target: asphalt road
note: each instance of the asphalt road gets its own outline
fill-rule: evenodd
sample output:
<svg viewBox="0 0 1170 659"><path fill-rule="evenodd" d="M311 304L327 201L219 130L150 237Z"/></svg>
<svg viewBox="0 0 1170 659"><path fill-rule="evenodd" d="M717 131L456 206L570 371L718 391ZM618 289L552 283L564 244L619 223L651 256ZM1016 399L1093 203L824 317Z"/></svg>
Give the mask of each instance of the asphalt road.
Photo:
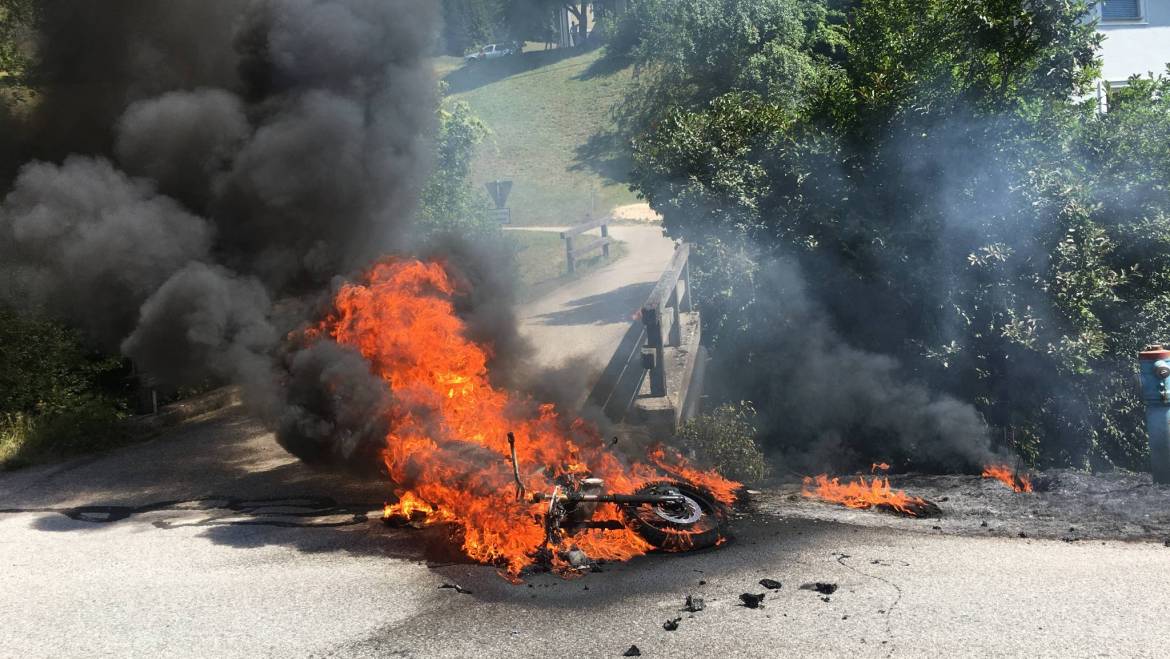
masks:
<svg viewBox="0 0 1170 659"><path fill-rule="evenodd" d="M766 492L759 510L735 521L733 542L698 554L649 556L569 581L543 574L513 586L488 567L469 565L449 556L440 531L389 530L361 514L380 506L382 486L314 473L287 456L240 408L231 408L182 427L163 438L101 457L0 475L0 604L0 657L176 656L481 657L617 657L634 643L646 657L905 656L1166 656L1170 633L1170 549L1159 543L1077 542L936 534L929 526L888 528L784 517L784 498ZM757 580L767 577L783 582L755 611L739 605L740 592L765 592ZM839 585L828 599L797 586L815 580ZM687 593L704 597L706 609L692 615L681 611ZM677 631L663 630L664 620L681 617ZM458 582L469 594L439 586Z"/></svg>

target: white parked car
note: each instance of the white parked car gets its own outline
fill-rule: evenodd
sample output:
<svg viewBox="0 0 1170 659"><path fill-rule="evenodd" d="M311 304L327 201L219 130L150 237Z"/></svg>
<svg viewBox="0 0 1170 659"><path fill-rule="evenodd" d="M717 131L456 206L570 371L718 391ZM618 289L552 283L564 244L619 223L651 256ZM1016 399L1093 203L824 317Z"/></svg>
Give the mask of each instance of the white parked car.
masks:
<svg viewBox="0 0 1170 659"><path fill-rule="evenodd" d="M477 61L501 57L513 54L515 50L513 46L508 44L489 44L465 56L465 63L471 63Z"/></svg>

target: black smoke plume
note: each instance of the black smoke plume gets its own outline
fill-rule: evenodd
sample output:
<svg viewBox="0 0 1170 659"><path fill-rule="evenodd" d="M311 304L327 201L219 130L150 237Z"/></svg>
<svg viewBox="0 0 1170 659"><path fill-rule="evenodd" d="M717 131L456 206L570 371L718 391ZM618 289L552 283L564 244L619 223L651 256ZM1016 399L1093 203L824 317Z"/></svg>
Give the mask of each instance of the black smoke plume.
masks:
<svg viewBox="0 0 1170 659"><path fill-rule="evenodd" d="M315 317L336 279L359 270L376 257L404 249L418 193L429 169L437 86L428 59L437 27L436 3L413 0L127 0L117 3L49 2L43 7L34 80L41 93L26 113L0 116L18 143L0 161L0 302L48 313L76 324L105 349L119 349L155 380L170 385L215 380L243 383L247 399L277 428L280 442L298 456L317 461L364 460L385 432L374 420L390 392L370 375L360 356L336 346L281 346L283 336ZM475 328L493 333L510 319L491 316L472 300L467 308Z"/></svg>
<svg viewBox="0 0 1170 659"><path fill-rule="evenodd" d="M769 329L731 337L721 348L725 358L712 361L709 387L722 392L751 392L767 444L789 471L805 473L854 469L876 462L890 462L900 469L978 472L982 465L1007 459L992 451L988 426L973 405L916 382L896 358L852 346L834 327L830 314L813 298L795 258L755 255L757 287L769 293L767 299L758 300L751 310L754 323Z"/></svg>

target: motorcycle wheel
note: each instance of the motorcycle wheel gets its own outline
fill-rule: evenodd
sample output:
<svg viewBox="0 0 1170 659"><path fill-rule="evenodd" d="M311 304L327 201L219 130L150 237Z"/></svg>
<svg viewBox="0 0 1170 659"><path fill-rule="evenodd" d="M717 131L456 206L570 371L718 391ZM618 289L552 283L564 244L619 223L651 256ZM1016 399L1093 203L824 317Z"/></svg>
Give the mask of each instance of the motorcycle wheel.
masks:
<svg viewBox="0 0 1170 659"><path fill-rule="evenodd" d="M642 503L638 504L621 504L620 509L628 527L653 546L666 551L677 552L703 549L717 544L722 537L722 531L728 520L728 509L705 489L680 481L657 481L641 486L633 494L639 495L658 495L676 493L684 497L684 503L675 505Z"/></svg>

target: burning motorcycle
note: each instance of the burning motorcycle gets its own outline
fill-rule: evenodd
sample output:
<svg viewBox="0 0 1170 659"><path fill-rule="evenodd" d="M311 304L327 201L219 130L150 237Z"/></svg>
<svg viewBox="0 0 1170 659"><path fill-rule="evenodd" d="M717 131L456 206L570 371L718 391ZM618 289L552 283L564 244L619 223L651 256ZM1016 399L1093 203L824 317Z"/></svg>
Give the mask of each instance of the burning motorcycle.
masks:
<svg viewBox="0 0 1170 659"><path fill-rule="evenodd" d="M702 549L718 544L723 538L723 531L728 522L728 508L705 488L680 480L661 480L644 484L629 494L606 493L603 479L569 474L558 477L552 493L536 493L528 495L520 477L513 434L509 432L508 437L517 499L534 503L548 502L542 521L545 534L544 551L562 544L564 538L584 529L631 530L655 548L672 552ZM616 504L620 513L619 519L594 520L599 504Z"/></svg>
<svg viewBox="0 0 1170 659"><path fill-rule="evenodd" d="M607 492L605 480L585 471L567 470L553 478L540 478L553 490L530 494L522 478L513 433L507 433L516 505L498 506L500 514L515 515L522 509L521 517L510 517L521 523L506 539L496 539L497 546L507 546L513 554L498 553L488 561L506 569L500 574L513 581L528 566L540 566L562 573L587 568L597 560L624 560L652 549L675 552L705 549L723 542L733 496L719 496L709 488L692 482L684 473L665 468L661 473L671 474L663 479L642 482L629 492ZM409 490L401 494L398 501L385 507L382 521L390 526L421 528L443 522L460 522L460 518L452 511L433 505ZM462 536L463 549L474 558L482 535ZM476 528L460 523L465 534L475 534ZM536 526L528 526L521 521L529 515ZM593 531L613 531L615 537Z"/></svg>

